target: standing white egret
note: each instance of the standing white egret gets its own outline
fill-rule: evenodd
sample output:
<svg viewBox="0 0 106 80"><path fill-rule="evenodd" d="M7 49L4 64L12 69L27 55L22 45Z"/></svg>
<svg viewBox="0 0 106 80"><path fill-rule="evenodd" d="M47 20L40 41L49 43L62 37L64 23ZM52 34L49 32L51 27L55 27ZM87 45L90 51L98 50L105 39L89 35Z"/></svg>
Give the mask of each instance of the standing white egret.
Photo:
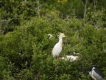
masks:
<svg viewBox="0 0 106 80"><path fill-rule="evenodd" d="M52 50L52 56L57 58L58 60L59 56L59 55L62 50L62 42L63 44L62 38L66 36L65 35L64 33L60 33L59 36L59 40L55 45Z"/></svg>

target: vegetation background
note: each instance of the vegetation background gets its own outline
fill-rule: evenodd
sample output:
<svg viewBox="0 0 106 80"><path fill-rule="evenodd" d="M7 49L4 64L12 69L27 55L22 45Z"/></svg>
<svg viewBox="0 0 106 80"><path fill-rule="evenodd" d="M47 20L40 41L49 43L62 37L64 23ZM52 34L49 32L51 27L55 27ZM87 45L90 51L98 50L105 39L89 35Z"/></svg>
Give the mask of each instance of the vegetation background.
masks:
<svg viewBox="0 0 106 80"><path fill-rule="evenodd" d="M97 65L98 68L101 69L106 79L106 4L106 0L1 0L0 3L0 80L25 80L28 78L32 78L35 80L91 80L90 76L88 74L89 69L92 64ZM54 45L58 40L57 36L60 32L64 32L67 37L68 38L64 38L64 42L63 49L60 55L60 56L64 56L68 53L69 54L73 54L73 52L77 52L80 53L81 59L75 62L71 63L69 61L59 60L54 59L51 55L51 51ZM49 39L47 34L52 34L53 38Z"/></svg>

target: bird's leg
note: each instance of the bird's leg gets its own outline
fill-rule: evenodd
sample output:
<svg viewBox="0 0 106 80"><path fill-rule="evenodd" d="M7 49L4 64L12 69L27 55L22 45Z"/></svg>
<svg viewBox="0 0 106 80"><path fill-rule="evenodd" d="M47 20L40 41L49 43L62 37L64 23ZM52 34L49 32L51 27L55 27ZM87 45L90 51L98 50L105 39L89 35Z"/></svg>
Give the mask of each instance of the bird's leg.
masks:
<svg viewBox="0 0 106 80"><path fill-rule="evenodd" d="M56 59L59 59L59 56L56 56Z"/></svg>

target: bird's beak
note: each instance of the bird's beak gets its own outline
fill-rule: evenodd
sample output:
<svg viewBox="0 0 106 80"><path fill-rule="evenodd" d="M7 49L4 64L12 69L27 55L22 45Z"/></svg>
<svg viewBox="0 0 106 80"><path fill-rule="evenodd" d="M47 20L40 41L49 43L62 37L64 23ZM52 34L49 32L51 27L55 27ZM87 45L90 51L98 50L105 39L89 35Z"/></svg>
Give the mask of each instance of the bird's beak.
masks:
<svg viewBox="0 0 106 80"><path fill-rule="evenodd" d="M65 37L67 38L66 34Z"/></svg>

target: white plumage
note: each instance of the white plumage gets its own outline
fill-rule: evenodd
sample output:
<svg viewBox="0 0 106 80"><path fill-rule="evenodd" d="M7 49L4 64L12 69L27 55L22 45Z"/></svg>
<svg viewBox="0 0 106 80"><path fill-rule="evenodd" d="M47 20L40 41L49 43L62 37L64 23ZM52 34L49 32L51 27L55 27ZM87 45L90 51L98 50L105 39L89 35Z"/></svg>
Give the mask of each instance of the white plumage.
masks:
<svg viewBox="0 0 106 80"><path fill-rule="evenodd" d="M64 33L60 33L59 38L59 40L55 45L52 50L52 56L58 58L60 53L62 50L62 38L66 36L65 35Z"/></svg>
<svg viewBox="0 0 106 80"><path fill-rule="evenodd" d="M78 60L79 56L67 55L65 56L67 57L63 57L60 59L69 60L71 62Z"/></svg>
<svg viewBox="0 0 106 80"><path fill-rule="evenodd" d="M48 34L49 39L50 39L54 36L52 34Z"/></svg>
<svg viewBox="0 0 106 80"><path fill-rule="evenodd" d="M73 52L73 54L79 55L79 53Z"/></svg>

